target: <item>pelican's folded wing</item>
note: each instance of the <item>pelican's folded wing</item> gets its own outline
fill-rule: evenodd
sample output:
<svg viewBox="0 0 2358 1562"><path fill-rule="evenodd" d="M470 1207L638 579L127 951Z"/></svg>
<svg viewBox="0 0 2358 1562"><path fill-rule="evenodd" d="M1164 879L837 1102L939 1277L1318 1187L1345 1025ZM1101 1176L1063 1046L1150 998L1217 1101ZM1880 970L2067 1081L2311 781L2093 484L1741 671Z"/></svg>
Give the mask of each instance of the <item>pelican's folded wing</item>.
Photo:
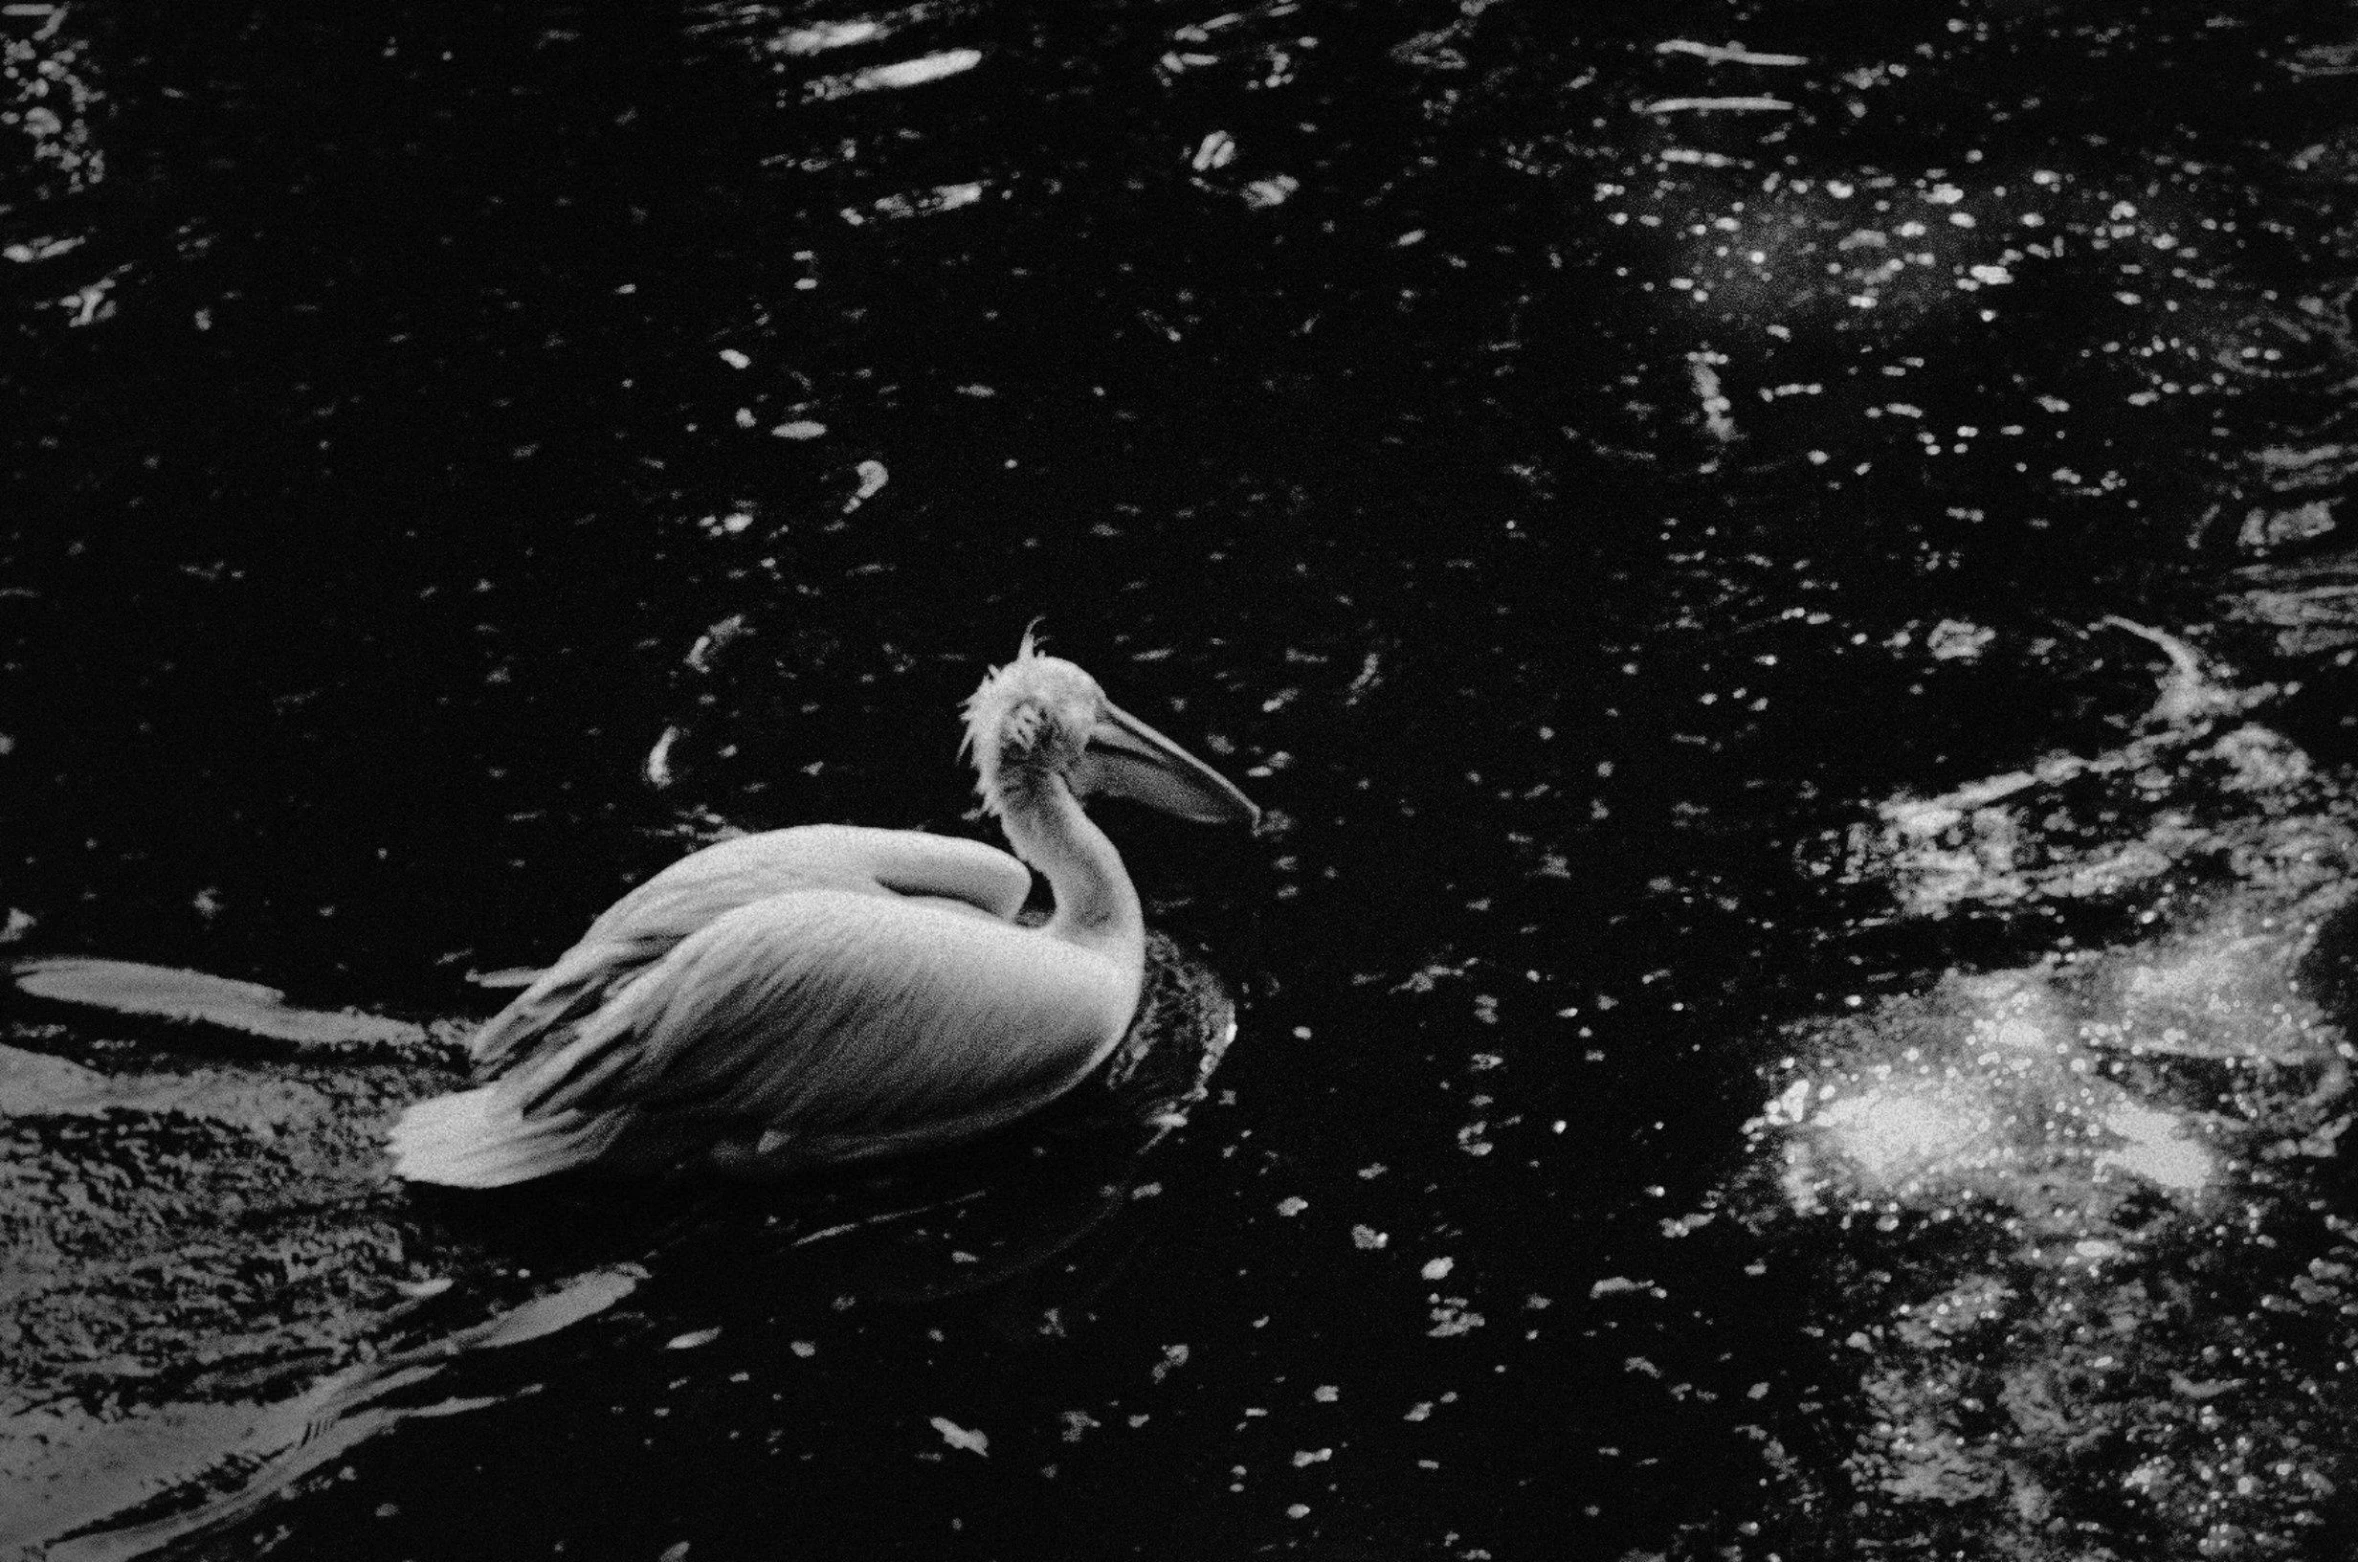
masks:
<svg viewBox="0 0 2358 1562"><path fill-rule="evenodd" d="M1015 917L1030 889L1030 871L1008 853L978 842L917 832L845 826L804 826L724 840L675 862L630 892L598 918L581 940L477 1033L469 1044L476 1074L484 1080L508 1072L523 1059L561 1049L574 1039L577 1028L623 986L698 931L744 905L798 890L831 889L882 897L920 897L952 903L1003 921Z"/></svg>
<svg viewBox="0 0 2358 1562"><path fill-rule="evenodd" d="M1029 1111L1076 1083L1120 1039L1137 999L1137 976L1112 961L1033 931L903 900L826 889L785 894L732 910L691 936L582 1025L574 1041L516 1075L526 1114L633 1107L649 1118L673 1116L752 1125L809 1147L820 1158L841 1158L964 1137Z"/></svg>

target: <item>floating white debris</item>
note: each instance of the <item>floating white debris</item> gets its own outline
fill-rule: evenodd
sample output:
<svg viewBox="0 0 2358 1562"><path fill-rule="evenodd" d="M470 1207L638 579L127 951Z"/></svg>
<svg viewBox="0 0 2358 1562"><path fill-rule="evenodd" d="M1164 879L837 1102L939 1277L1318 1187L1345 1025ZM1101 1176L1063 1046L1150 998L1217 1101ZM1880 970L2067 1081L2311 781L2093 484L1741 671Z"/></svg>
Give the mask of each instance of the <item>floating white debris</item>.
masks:
<svg viewBox="0 0 2358 1562"><path fill-rule="evenodd" d="M1926 647L1933 659L1945 661L1974 661L1995 638L1995 630L1962 620L1944 618L1927 634Z"/></svg>
<svg viewBox="0 0 2358 1562"><path fill-rule="evenodd" d="M542 968L518 966L501 968L489 971L467 970L464 979L473 985L489 990L511 990L530 986L542 973Z"/></svg>
<svg viewBox="0 0 2358 1562"><path fill-rule="evenodd" d="M56 301L58 305L71 311L68 327L84 327L113 317L116 308L107 296L114 283L114 277L106 277Z"/></svg>
<svg viewBox="0 0 2358 1562"><path fill-rule="evenodd" d="M361 1013L316 1011L290 1006L281 992L265 986L192 971L98 958L59 957L22 962L12 971L16 988L30 996L170 1021L206 1023L250 1035L300 1046L409 1045L424 1041L424 1029L408 1022Z"/></svg>
<svg viewBox="0 0 2358 1562"><path fill-rule="evenodd" d="M1808 57L1790 54L1754 52L1734 42L1724 45L1713 45L1682 39L1665 40L1656 45L1656 53L1684 53L1694 55L1710 63L1728 63L1761 66L1799 66L1808 64Z"/></svg>
<svg viewBox="0 0 2358 1562"><path fill-rule="evenodd" d="M2238 534L2238 545L2248 551L2262 553L2294 543L2303 542L2334 530L2337 524L2334 500L2317 499L2292 507L2274 510L2258 507L2249 509Z"/></svg>
<svg viewBox="0 0 2358 1562"><path fill-rule="evenodd" d="M1464 1298L1447 1298L1430 1311L1434 1324L1427 1332L1430 1337L1443 1338L1464 1335L1484 1325L1484 1316L1466 1307Z"/></svg>
<svg viewBox="0 0 2358 1562"><path fill-rule="evenodd" d="M741 534L752 526L754 517L745 511L732 511L727 513L707 515L699 518L695 524L708 537L716 539Z"/></svg>
<svg viewBox="0 0 2358 1562"><path fill-rule="evenodd" d="M1961 809L1944 801L1898 797L1880 806L1880 811L1896 832L1906 836L1923 838L1937 835L1959 823L1964 816Z"/></svg>
<svg viewBox="0 0 2358 1562"><path fill-rule="evenodd" d="M940 1433L946 1443L953 1448L969 1451L984 1457L988 1457L988 1436L980 1431L962 1428L946 1417L936 1416L930 1418L930 1425Z"/></svg>
<svg viewBox="0 0 2358 1562"><path fill-rule="evenodd" d="M85 237L77 235L57 238L43 237L24 243L11 244L0 250L0 256L19 264L30 263L48 259L80 247Z"/></svg>
<svg viewBox="0 0 2358 1562"><path fill-rule="evenodd" d="M701 1347L720 1337L722 1331L718 1326L676 1335L666 1342L665 1348L672 1350L686 1350Z"/></svg>
<svg viewBox="0 0 2358 1562"><path fill-rule="evenodd" d="M1206 134L1190 158L1191 167L1199 173L1226 166L1234 160L1238 149L1234 138L1224 131L1215 130Z"/></svg>
<svg viewBox="0 0 2358 1562"><path fill-rule="evenodd" d="M982 52L971 48L958 48L873 67L846 75L814 79L804 90L807 100L825 101L863 92L879 90L897 90L925 84L967 71L982 63Z"/></svg>
<svg viewBox="0 0 2358 1562"><path fill-rule="evenodd" d="M669 787L673 779L669 761L669 751L683 733L677 725L667 725L649 752L642 767L644 779L651 788L661 790Z"/></svg>
<svg viewBox="0 0 2358 1562"><path fill-rule="evenodd" d="M1447 1256L1440 1256L1427 1261L1420 1270L1422 1277L1429 1281L1436 1281L1446 1277L1454 1268L1454 1260Z"/></svg>
<svg viewBox="0 0 2358 1562"><path fill-rule="evenodd" d="M1281 1216L1290 1218L1299 1214L1308 1207L1308 1201L1298 1196L1290 1196L1276 1204L1276 1210Z"/></svg>
<svg viewBox="0 0 2358 1562"><path fill-rule="evenodd" d="M803 419L782 423L773 427L769 432L775 437L800 441L806 441L824 436L829 431L826 424L813 420Z"/></svg>
<svg viewBox="0 0 2358 1562"><path fill-rule="evenodd" d="M883 463L870 459L861 461L856 468L859 484L856 490L844 503L843 512L849 515L886 486L889 481L889 474Z"/></svg>
<svg viewBox="0 0 2358 1562"><path fill-rule="evenodd" d="M1300 188L1299 180L1289 175L1281 174L1249 183L1241 192L1246 205L1253 209L1263 209L1283 203Z"/></svg>
<svg viewBox="0 0 2358 1562"><path fill-rule="evenodd" d="M749 631L746 615L739 613L730 615L712 625L693 642L685 658L687 665L700 674L712 671L715 657L730 644Z"/></svg>
<svg viewBox="0 0 2358 1562"><path fill-rule="evenodd" d="M719 357L733 369L742 370L750 367L752 360L746 353L733 348L719 350Z"/></svg>
<svg viewBox="0 0 2358 1562"><path fill-rule="evenodd" d="M2211 1182L2215 1162L2208 1148L2183 1136L2183 1124L2174 1115L2159 1109L2126 1102L2114 1105L2099 1118L2101 1125L2128 1142L2123 1148L2101 1152L2096 1159L2099 1166L2116 1165L2163 1188L2193 1192Z"/></svg>
<svg viewBox="0 0 2358 1562"><path fill-rule="evenodd" d="M556 1290L536 1297L482 1326L453 1338L466 1344L494 1348L505 1348L549 1335L603 1312L625 1298L649 1275L639 1266L626 1264L573 1277Z"/></svg>
<svg viewBox="0 0 2358 1562"><path fill-rule="evenodd" d="M928 216L958 209L981 201L985 186L980 180L938 186L926 191L889 195L873 202L870 209L877 217L890 220ZM846 209L842 214L847 222L857 225L865 219L855 209Z"/></svg>
<svg viewBox="0 0 2358 1562"><path fill-rule="evenodd" d="M1747 112L1790 111L1794 104L1784 100L1763 96L1737 96L1733 97L1675 97L1658 100L1644 107L1641 112L1658 115L1691 111L1724 111Z"/></svg>
<svg viewBox="0 0 2358 1562"><path fill-rule="evenodd" d="M1806 1118L1812 1086L1810 1081L1806 1078L1795 1081L1769 1103L1764 1112L1765 1121L1772 1126L1788 1126L1802 1122Z"/></svg>
<svg viewBox="0 0 2358 1562"><path fill-rule="evenodd" d="M1721 443L1733 442L1740 432L1729 415L1733 404L1724 391L1715 366L1728 361L1725 355L1713 352L1706 348L1688 354L1691 380L1703 414L1705 431Z"/></svg>
<svg viewBox="0 0 2358 1562"><path fill-rule="evenodd" d="M791 28L774 39L769 46L773 51L793 55L804 55L866 43L884 35L886 30L880 22L865 19L847 22L815 22Z"/></svg>

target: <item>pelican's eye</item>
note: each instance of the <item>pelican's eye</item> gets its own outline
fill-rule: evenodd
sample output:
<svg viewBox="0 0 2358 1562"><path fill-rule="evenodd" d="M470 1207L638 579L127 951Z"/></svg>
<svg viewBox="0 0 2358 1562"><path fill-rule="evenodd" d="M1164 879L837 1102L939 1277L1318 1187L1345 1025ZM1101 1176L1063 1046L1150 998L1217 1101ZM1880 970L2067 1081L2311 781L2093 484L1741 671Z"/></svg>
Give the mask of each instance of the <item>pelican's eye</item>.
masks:
<svg viewBox="0 0 2358 1562"><path fill-rule="evenodd" d="M1012 707L1001 724L1000 745L1002 754L1015 757L1027 756L1035 749L1047 724L1047 713L1037 701L1025 700Z"/></svg>

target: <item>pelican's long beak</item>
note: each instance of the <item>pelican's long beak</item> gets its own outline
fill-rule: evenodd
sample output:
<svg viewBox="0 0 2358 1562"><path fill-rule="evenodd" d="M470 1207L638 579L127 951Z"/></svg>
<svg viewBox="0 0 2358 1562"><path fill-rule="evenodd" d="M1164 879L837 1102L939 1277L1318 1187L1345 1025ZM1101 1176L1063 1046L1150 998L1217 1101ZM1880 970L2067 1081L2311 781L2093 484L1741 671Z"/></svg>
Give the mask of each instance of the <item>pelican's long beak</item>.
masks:
<svg viewBox="0 0 2358 1562"><path fill-rule="evenodd" d="M1123 796L1195 822L1258 824L1262 812L1236 786L1147 724L1108 703L1088 740L1086 763L1090 790Z"/></svg>

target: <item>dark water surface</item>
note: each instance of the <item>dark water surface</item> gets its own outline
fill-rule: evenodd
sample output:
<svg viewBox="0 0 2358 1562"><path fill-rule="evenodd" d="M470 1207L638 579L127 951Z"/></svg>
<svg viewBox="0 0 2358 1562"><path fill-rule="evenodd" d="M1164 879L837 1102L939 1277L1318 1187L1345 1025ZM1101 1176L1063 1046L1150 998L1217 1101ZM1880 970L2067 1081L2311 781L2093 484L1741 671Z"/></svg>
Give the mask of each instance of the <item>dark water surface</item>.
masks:
<svg viewBox="0 0 2358 1562"><path fill-rule="evenodd" d="M2358 1550L2358 1204L2347 1168L2358 554L2346 552L2358 378L2358 19L2344 5L1750 5L920 3L898 8L84 4L0 9L1 916L22 989L0 1057L0 1554L354 1557L2284 1558ZM453 1204L390 1183L375 1142L395 1106L448 1083L451 1043L501 999L478 978L547 960L623 889L722 830L833 820L973 833L952 710L1032 618L1128 706L1217 762L1273 814L1257 839L1106 811L1158 928L1179 1051L1209 1061L1233 990L1240 1034L1184 1126L1066 1127L945 1164L776 1192L606 1190ZM151 1002L73 956L208 973Z"/></svg>

